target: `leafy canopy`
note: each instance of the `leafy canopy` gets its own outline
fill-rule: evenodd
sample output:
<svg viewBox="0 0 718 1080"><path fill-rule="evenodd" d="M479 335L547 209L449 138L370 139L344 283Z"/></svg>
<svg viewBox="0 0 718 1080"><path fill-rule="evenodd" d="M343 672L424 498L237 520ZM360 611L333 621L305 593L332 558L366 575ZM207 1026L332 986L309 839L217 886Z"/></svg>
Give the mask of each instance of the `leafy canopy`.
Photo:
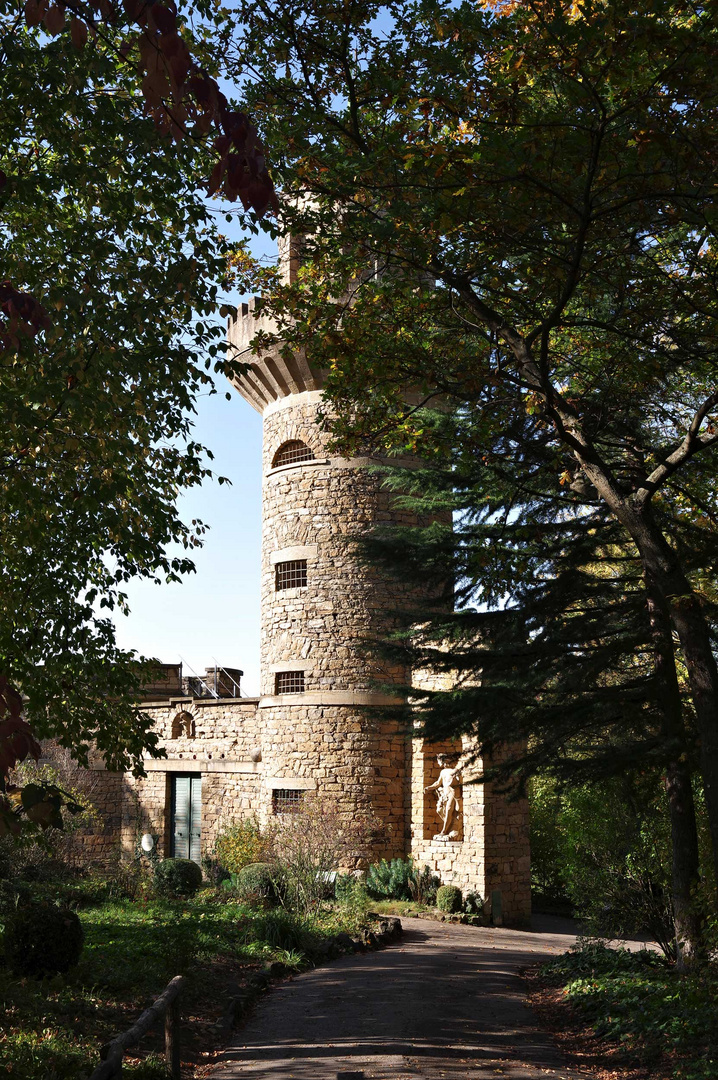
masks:
<svg viewBox="0 0 718 1080"><path fill-rule="evenodd" d="M37 28L27 29L14 3L0 5L0 170L0 264L5 278L50 313L28 332L10 303L0 357L0 674L25 695L25 713L37 738L54 737L84 762L94 742L111 768L139 767L143 751L157 752L157 739L147 718L134 707L141 668L135 655L117 648L110 612L125 605L124 585L132 576L173 581L192 569L190 549L201 541L202 523L185 524L177 514L176 495L209 475L207 455L191 434L196 394L212 391L211 371L223 365L223 332L215 318L227 278L227 245L197 190L208 173L202 144L186 139L174 144L148 117L133 68L116 63L124 28L121 19L80 50L65 33L51 40Z"/></svg>

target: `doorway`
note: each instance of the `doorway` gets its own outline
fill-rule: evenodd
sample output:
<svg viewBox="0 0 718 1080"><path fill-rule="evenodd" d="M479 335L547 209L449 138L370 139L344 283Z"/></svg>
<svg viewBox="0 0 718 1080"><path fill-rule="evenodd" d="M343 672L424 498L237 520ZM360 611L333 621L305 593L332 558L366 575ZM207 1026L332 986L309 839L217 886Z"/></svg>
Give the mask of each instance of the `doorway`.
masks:
<svg viewBox="0 0 718 1080"><path fill-rule="evenodd" d="M201 849L201 774L173 774L171 784L171 857L189 859L200 865Z"/></svg>

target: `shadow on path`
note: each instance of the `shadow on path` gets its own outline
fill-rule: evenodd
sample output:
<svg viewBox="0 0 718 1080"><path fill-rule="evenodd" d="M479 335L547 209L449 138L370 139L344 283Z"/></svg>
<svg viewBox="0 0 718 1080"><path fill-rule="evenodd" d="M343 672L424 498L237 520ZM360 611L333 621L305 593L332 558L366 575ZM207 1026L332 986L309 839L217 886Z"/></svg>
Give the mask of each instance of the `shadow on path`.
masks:
<svg viewBox="0 0 718 1080"><path fill-rule="evenodd" d="M575 933L556 933L567 928L565 920L557 920L553 930L543 922L533 933L405 919L402 942L380 952L348 956L277 986L258 1006L256 1011L224 1053L211 1080L265 1077L269 1080L451 1080L505 1077L526 1080L566 1080L577 1075L567 1069L549 1037L541 1032L526 1005L519 969L567 950L575 941Z"/></svg>

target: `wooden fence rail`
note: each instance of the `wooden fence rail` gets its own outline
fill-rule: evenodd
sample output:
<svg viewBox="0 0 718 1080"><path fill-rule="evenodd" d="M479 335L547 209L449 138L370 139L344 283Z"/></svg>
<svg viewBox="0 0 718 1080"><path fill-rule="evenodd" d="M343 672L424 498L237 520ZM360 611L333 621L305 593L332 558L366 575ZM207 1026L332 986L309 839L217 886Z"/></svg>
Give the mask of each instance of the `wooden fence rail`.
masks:
<svg viewBox="0 0 718 1080"><path fill-rule="evenodd" d="M158 999L146 1010L140 1016L131 1028L101 1048L100 1053L102 1061L90 1076L90 1080L112 1080L121 1076L123 1055L126 1050L137 1044L153 1025L164 1016L165 1022L165 1056L172 1080L180 1080L180 1021L179 996L185 981L184 976L177 976L172 979Z"/></svg>

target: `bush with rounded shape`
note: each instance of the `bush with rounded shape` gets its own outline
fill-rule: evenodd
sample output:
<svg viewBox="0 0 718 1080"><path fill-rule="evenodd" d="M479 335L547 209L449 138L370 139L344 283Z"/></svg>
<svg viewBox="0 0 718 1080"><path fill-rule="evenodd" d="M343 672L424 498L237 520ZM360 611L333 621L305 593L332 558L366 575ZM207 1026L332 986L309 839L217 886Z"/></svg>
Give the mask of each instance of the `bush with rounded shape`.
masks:
<svg viewBox="0 0 718 1080"><path fill-rule="evenodd" d="M154 872L156 889L160 895L168 897L176 897L193 895L200 887L202 883L202 872L199 866L191 860L179 858L168 858L157 863Z"/></svg>
<svg viewBox="0 0 718 1080"><path fill-rule="evenodd" d="M5 953L8 965L14 975L40 977L66 973L79 962L84 942L84 931L76 913L66 908L61 908L47 902L32 902L17 909L6 922L4 937Z"/></svg>
<svg viewBox="0 0 718 1080"><path fill-rule="evenodd" d="M440 911L451 914L459 912L462 906L462 894L460 888L450 885L441 885L437 891L436 902L436 906Z"/></svg>
<svg viewBox="0 0 718 1080"><path fill-rule="evenodd" d="M467 894L464 900L464 910L467 914L474 915L482 915L484 912L484 900L480 893L474 891Z"/></svg>
<svg viewBox="0 0 718 1080"><path fill-rule="evenodd" d="M276 903L278 899L275 869L270 863L251 863L243 868L233 877L234 888L239 896L256 898L267 903Z"/></svg>

